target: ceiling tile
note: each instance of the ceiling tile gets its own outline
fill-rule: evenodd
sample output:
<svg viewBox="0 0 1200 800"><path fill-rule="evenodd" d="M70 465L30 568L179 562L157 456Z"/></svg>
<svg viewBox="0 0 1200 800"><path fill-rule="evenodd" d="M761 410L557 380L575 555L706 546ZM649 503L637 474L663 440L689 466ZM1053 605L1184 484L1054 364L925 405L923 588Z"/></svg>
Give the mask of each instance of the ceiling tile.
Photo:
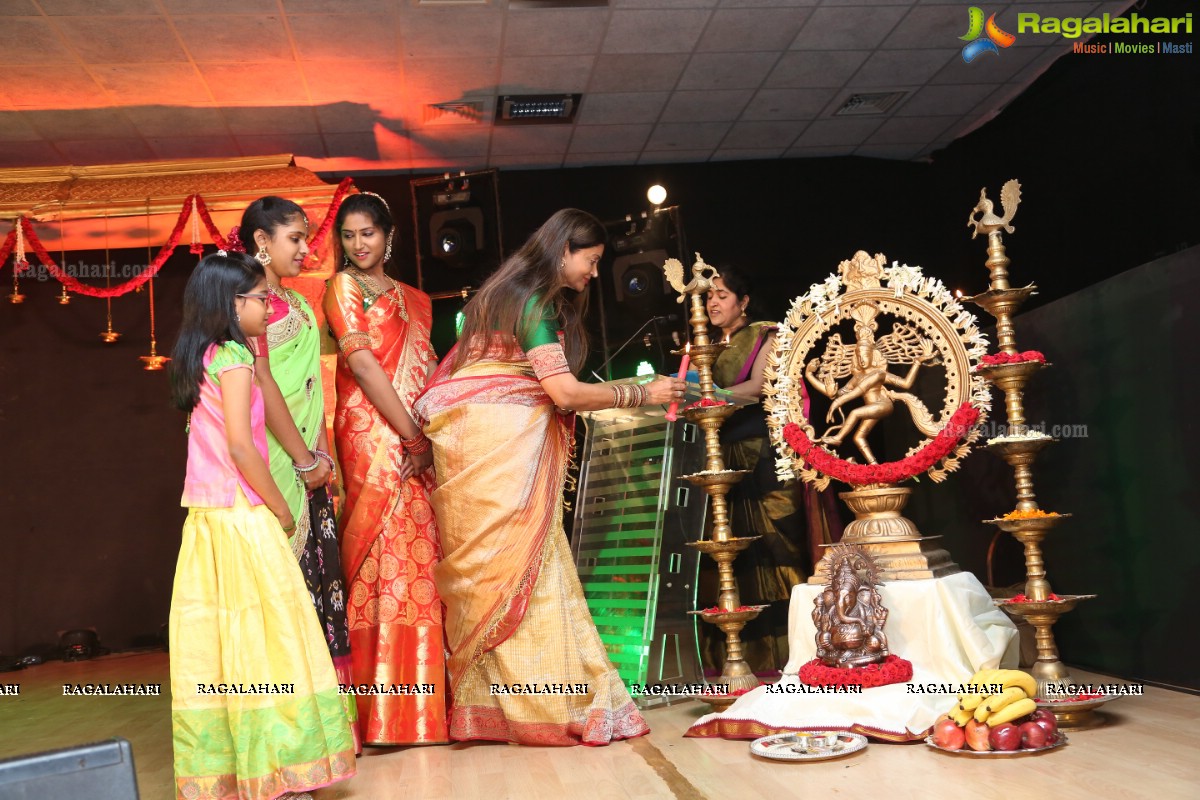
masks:
<svg viewBox="0 0 1200 800"><path fill-rule="evenodd" d="M16 18L5 22L0 28L0 64L28 64L55 63L73 59L73 55L62 44L50 23L44 19L32 18Z"/></svg>
<svg viewBox="0 0 1200 800"><path fill-rule="evenodd" d="M884 49L909 49L954 47L961 48L964 44L959 38L968 31L968 11L966 5L918 5L911 9L880 46Z"/></svg>
<svg viewBox="0 0 1200 800"><path fill-rule="evenodd" d="M637 125L577 125L569 147L570 153L620 152L625 151L640 151L645 144L653 127L649 124Z"/></svg>
<svg viewBox="0 0 1200 800"><path fill-rule="evenodd" d="M66 110L32 110L25 112L26 120L48 140L82 140L92 136L98 139L133 138L139 136L137 131L120 108L75 108Z"/></svg>
<svg viewBox="0 0 1200 800"><path fill-rule="evenodd" d="M160 0L169 15L176 17L191 15L218 16L223 17L227 15L261 15L277 14L279 10L278 0L204 0L203 5L193 0ZM231 28L239 23L235 20L225 20Z"/></svg>
<svg viewBox="0 0 1200 800"><path fill-rule="evenodd" d="M911 160L917 157L926 147L922 144L869 144L858 147L854 152L855 156L871 158L880 158L896 160Z"/></svg>
<svg viewBox="0 0 1200 800"><path fill-rule="evenodd" d="M765 51L783 51L793 40L810 13L808 8L793 7L776 9L725 9L714 12L696 49L700 52Z"/></svg>
<svg viewBox="0 0 1200 800"><path fill-rule="evenodd" d="M751 121L790 120L804 120L818 117L835 95L836 89L765 89L758 92L742 113L741 119Z"/></svg>
<svg viewBox="0 0 1200 800"><path fill-rule="evenodd" d="M764 53L706 53L693 55L678 84L678 89L757 89L775 65L782 53L768 52Z"/></svg>
<svg viewBox="0 0 1200 800"><path fill-rule="evenodd" d="M304 103L309 101L297 64L285 62L277 62L267 64L242 64L238 65L212 64L199 65L200 70L215 99L223 103L247 103L258 102L261 98L268 97L275 103Z"/></svg>
<svg viewBox="0 0 1200 800"><path fill-rule="evenodd" d="M754 93L746 88L736 90L696 91L682 91L672 94L661 116L661 121L674 123L687 122L722 122L736 120Z"/></svg>
<svg viewBox="0 0 1200 800"><path fill-rule="evenodd" d="M164 136L148 138L148 142L158 158L165 159L188 158L219 158L236 156L240 151L231 136Z"/></svg>
<svg viewBox="0 0 1200 800"><path fill-rule="evenodd" d="M747 7L770 8L781 7L814 6L819 4L821 0L720 0L719 7L726 8L740 8Z"/></svg>
<svg viewBox="0 0 1200 800"><path fill-rule="evenodd" d="M37 141L42 140L42 135L36 130L32 126L24 113L17 111L0 111L0 142Z"/></svg>
<svg viewBox="0 0 1200 800"><path fill-rule="evenodd" d="M104 16L127 15L156 15L159 11L154 0L39 0L39 5L47 16Z"/></svg>
<svg viewBox="0 0 1200 800"><path fill-rule="evenodd" d="M27 142L6 142L3 149L3 164L7 167L36 166L54 166L68 164L69 160L53 148L49 143L42 141L31 141Z"/></svg>
<svg viewBox="0 0 1200 800"><path fill-rule="evenodd" d="M857 147L853 145L828 145L824 146L794 146L785 153L785 157L792 158L821 158L847 156L852 154Z"/></svg>
<svg viewBox="0 0 1200 800"><path fill-rule="evenodd" d="M232 134L236 136L259 134L314 134L318 132L316 121L312 108L308 106L282 106L276 107L249 106L245 107L228 107L224 109L224 115Z"/></svg>
<svg viewBox="0 0 1200 800"><path fill-rule="evenodd" d="M934 115L961 115L967 113L996 90L995 84L963 84L942 86L928 85L920 88L895 111L893 116L900 117Z"/></svg>
<svg viewBox="0 0 1200 800"><path fill-rule="evenodd" d="M491 155L518 155L543 153L547 155L557 155L565 153L572 131L572 126L560 124L553 125L524 125L502 126L493 129L490 151Z"/></svg>
<svg viewBox="0 0 1200 800"><path fill-rule="evenodd" d="M80 141L64 141L56 142L56 147L65 154L72 164L82 165L115 164L150 160L154 158L154 154L146 143L139 138L123 139L104 139L88 138Z"/></svg>
<svg viewBox="0 0 1200 800"><path fill-rule="evenodd" d="M346 58L351 52L360 58L388 59L398 52L398 44L394 19L390 16L381 16L369 14L330 14L288 17L288 22L299 57L303 60L323 60L330 61ZM353 42L352 49L348 50L348 42Z"/></svg>
<svg viewBox="0 0 1200 800"><path fill-rule="evenodd" d="M37 16L40 10L33 4L32 0L8 0L0 5L0 16Z"/></svg>
<svg viewBox="0 0 1200 800"><path fill-rule="evenodd" d="M165 138L183 134L207 138L228 136L229 130L221 109L217 108L204 107L141 106L124 109L125 114L140 133L147 138Z"/></svg>
<svg viewBox="0 0 1200 800"><path fill-rule="evenodd" d="M831 8L826 5L814 10L792 45L794 50L851 50L874 49L889 35L908 10L903 7L849 7Z"/></svg>
<svg viewBox="0 0 1200 800"><path fill-rule="evenodd" d="M616 9L678 9L701 8L712 8L718 4L718 0L609 0L610 6Z"/></svg>
<svg viewBox="0 0 1200 800"><path fill-rule="evenodd" d="M433 131L415 131L410 134L413 158L433 158L445 156L453 157L486 156L489 148L492 129L490 126L451 128L441 128Z"/></svg>
<svg viewBox="0 0 1200 800"><path fill-rule="evenodd" d="M321 158L327 156L321 137L315 134L297 134L293 135L269 135L237 136L235 139L243 155L268 155L289 153L300 156Z"/></svg>
<svg viewBox="0 0 1200 800"><path fill-rule="evenodd" d="M494 58L479 59L406 59L404 66L405 88L421 102L443 102L471 97L495 95L498 78L498 59Z"/></svg>
<svg viewBox="0 0 1200 800"><path fill-rule="evenodd" d="M783 155L785 148L726 148L722 147L714 152L709 160L713 161L758 160L777 159Z"/></svg>
<svg viewBox="0 0 1200 800"><path fill-rule="evenodd" d="M872 54L850 81L849 85L855 88L862 88L922 84L927 82L948 64L953 67L952 58L961 63L957 50L879 50Z"/></svg>
<svg viewBox="0 0 1200 800"><path fill-rule="evenodd" d="M556 169L562 166L563 156L556 153L548 157L540 157L536 155L501 155L493 154L488 158L488 167L515 169Z"/></svg>
<svg viewBox="0 0 1200 800"><path fill-rule="evenodd" d="M327 13L331 7L337 5L327 0L282 0L284 9L288 15L310 13ZM357 13L369 13L374 14L395 12L396 6L396 0L354 0L352 7Z"/></svg>
<svg viewBox="0 0 1200 800"><path fill-rule="evenodd" d="M1069 50L1053 47L1045 48L1012 76L1011 82L1029 85L1035 81L1060 59L1071 54Z"/></svg>
<svg viewBox="0 0 1200 800"><path fill-rule="evenodd" d="M695 150L706 149L710 151L718 145L730 127L730 122L705 122L701 123L662 123L655 128L645 150Z"/></svg>
<svg viewBox="0 0 1200 800"><path fill-rule="evenodd" d="M493 9L458 8L454 9L430 9L408 10L401 15L400 28L403 52L406 57L422 56L440 58L449 56L468 57L493 56L499 55L504 17L503 13Z"/></svg>
<svg viewBox="0 0 1200 800"><path fill-rule="evenodd" d="M837 51L809 52L793 51L784 54L765 81L764 86L771 88L839 87L845 84L871 54L870 51Z"/></svg>
<svg viewBox="0 0 1200 800"><path fill-rule="evenodd" d="M358 102L342 101L317 105L313 109L320 129L324 134L339 133L371 133L380 116L372 106Z"/></svg>
<svg viewBox="0 0 1200 800"><path fill-rule="evenodd" d="M1005 82L1019 72L1042 52L1039 48L1013 48L1006 49L998 58L986 54L967 64L958 56L948 62L929 82L938 84L948 84L969 83L973 84Z"/></svg>
<svg viewBox="0 0 1200 800"><path fill-rule="evenodd" d="M645 151L638 160L638 165L649 165L675 163L684 163L705 162L712 155L713 149L680 150L673 151L669 150Z"/></svg>
<svg viewBox="0 0 1200 800"><path fill-rule="evenodd" d="M102 86L109 91L117 102L127 105L141 105L159 103L188 104L209 102L212 98L204 81L195 67L190 64L159 64L150 69L140 65L102 65L92 67L91 71Z"/></svg>
<svg viewBox="0 0 1200 800"><path fill-rule="evenodd" d="M503 52L507 55L569 55L598 53L610 12L604 8L514 9L509 11L505 22Z"/></svg>
<svg viewBox="0 0 1200 800"><path fill-rule="evenodd" d="M69 45L73 47L85 62L93 64L182 62L188 60L175 35L163 17L62 17L55 22Z"/></svg>
<svg viewBox="0 0 1200 800"><path fill-rule="evenodd" d="M374 132L367 132L325 133L323 137L325 141L326 149L331 157L351 157L360 158L370 161L376 161L381 156Z"/></svg>
<svg viewBox="0 0 1200 800"><path fill-rule="evenodd" d="M818 120L811 123L797 141L794 147L831 146L843 147L861 144L879 127L881 119L838 119L836 120Z"/></svg>
<svg viewBox="0 0 1200 800"><path fill-rule="evenodd" d="M472 171L484 169L489 167L485 156L456 157L452 156L431 156L429 157L412 157L408 163L413 174L417 174L442 171L446 169Z"/></svg>
<svg viewBox="0 0 1200 800"><path fill-rule="evenodd" d="M804 121L742 121L734 124L721 143L721 149L778 148L781 152L792 144L810 122Z"/></svg>
<svg viewBox="0 0 1200 800"><path fill-rule="evenodd" d="M292 48L282 21L278 16L253 16L229 18L224 16L187 16L174 19L174 25L191 56L197 62L235 63L242 62L264 62L293 60Z"/></svg>
<svg viewBox="0 0 1200 800"><path fill-rule="evenodd" d="M587 86L592 66L593 56L570 56L518 57L506 57L502 60L499 93L561 93L582 92Z"/></svg>
<svg viewBox="0 0 1200 800"><path fill-rule="evenodd" d="M593 92L621 92L635 88L642 91L657 91L674 89L689 59L687 54L669 54L643 53L622 55L600 55L596 57L589 88Z"/></svg>
<svg viewBox="0 0 1200 800"><path fill-rule="evenodd" d="M620 153L569 153L565 156L563 166L570 167L605 166L610 165L629 165L637 162L640 151Z"/></svg>
<svg viewBox="0 0 1200 800"><path fill-rule="evenodd" d="M389 98L403 93L406 85L402 68L397 63L378 61L350 61L341 59L334 61L302 61L301 65L313 103L337 102L345 100L352 94L355 102L366 103L382 98ZM352 82L355 87L353 93L347 91L347 82ZM494 62L490 68L494 70Z"/></svg>
<svg viewBox="0 0 1200 800"><path fill-rule="evenodd" d="M709 10L635 11L618 10L613 12L602 48L603 53L667 53L692 52L710 15Z"/></svg>
<svg viewBox="0 0 1200 800"><path fill-rule="evenodd" d="M938 138L947 128L960 121L961 116L927 116L925 117L895 117L885 120L867 141L867 144L918 144L923 145Z"/></svg>
<svg viewBox="0 0 1200 800"><path fill-rule="evenodd" d="M107 105L107 100L96 82L82 67L43 65L39 66L10 66L4 68L4 90L14 105L41 108L72 107L78 105Z"/></svg>
<svg viewBox="0 0 1200 800"><path fill-rule="evenodd" d="M657 121L670 95L668 92L626 92L622 93L602 93L584 94L578 117L578 124L617 124L652 123Z"/></svg>
<svg viewBox="0 0 1200 800"><path fill-rule="evenodd" d="M914 0L822 0L821 6L890 6L897 5L910 6L914 4ZM941 2L969 2L972 0L938 0Z"/></svg>

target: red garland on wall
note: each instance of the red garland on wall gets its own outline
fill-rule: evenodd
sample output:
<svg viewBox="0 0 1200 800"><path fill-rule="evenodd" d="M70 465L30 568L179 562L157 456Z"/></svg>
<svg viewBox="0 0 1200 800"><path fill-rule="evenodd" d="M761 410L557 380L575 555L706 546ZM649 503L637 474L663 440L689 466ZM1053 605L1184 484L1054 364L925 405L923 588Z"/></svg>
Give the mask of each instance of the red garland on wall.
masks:
<svg viewBox="0 0 1200 800"><path fill-rule="evenodd" d="M17 218L13 228L0 246L0 265L5 263L16 243L17 225L20 227L28 246L34 251L42 265L68 290L77 294L100 298L118 297L136 290L157 275L178 245L184 228L191 216L193 207L218 248L228 251L229 243L216 227L202 197L195 193L186 198L168 240L145 270L129 281L110 287L94 287L82 283L62 270L42 244L29 220L23 216ZM310 242L310 258L316 264L322 259L324 246L342 200L353 185L352 178L344 178L337 187L324 219ZM13 266L16 274L27 268L27 262Z"/></svg>

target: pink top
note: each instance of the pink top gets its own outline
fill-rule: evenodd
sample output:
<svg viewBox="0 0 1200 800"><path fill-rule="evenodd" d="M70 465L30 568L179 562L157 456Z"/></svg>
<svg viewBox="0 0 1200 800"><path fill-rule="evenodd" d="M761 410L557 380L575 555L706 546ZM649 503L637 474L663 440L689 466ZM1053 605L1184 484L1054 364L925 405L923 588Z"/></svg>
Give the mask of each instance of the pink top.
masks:
<svg viewBox="0 0 1200 800"><path fill-rule="evenodd" d="M236 487L240 486L250 505L260 505L263 501L240 474L229 453L220 384L221 375L232 369L249 369L253 373L253 357L247 348L234 342L227 342L221 345L212 344L204 356L204 370L199 400L191 415L186 479L181 503L182 507L228 508L235 504ZM266 462L268 458L264 405L259 387L252 382L251 395L251 420L252 436L255 446Z"/></svg>

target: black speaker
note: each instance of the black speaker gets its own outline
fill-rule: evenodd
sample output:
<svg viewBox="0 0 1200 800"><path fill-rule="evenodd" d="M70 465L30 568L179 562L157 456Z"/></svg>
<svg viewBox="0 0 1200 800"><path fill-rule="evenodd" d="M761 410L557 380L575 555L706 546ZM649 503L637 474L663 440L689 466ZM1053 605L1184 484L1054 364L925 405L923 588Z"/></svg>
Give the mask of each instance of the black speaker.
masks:
<svg viewBox="0 0 1200 800"><path fill-rule="evenodd" d="M0 760L0 800L74 800L79 797L94 800L139 800L131 745L126 739L116 738L111 740Z"/></svg>
<svg viewBox="0 0 1200 800"><path fill-rule="evenodd" d="M613 262L612 269L615 300L629 313L656 312L664 308L663 299L672 291L666 279L663 265L669 256L663 248L645 252L639 252L617 256Z"/></svg>
<svg viewBox="0 0 1200 800"><path fill-rule="evenodd" d="M441 177L417 180L411 183L417 245L418 287L431 294L475 288L501 263L503 252L498 193L498 171L494 169L473 173L446 174Z"/></svg>

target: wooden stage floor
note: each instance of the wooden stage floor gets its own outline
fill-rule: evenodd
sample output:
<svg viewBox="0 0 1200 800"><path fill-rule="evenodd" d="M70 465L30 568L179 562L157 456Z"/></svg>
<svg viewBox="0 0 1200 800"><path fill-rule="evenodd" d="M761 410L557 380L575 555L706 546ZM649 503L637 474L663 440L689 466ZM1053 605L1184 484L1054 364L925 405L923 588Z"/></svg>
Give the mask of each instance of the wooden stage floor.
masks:
<svg viewBox="0 0 1200 800"><path fill-rule="evenodd" d="M1106 726L1070 734L1068 746L1042 755L984 759L942 754L920 744L871 744L865 751L840 759L817 763L773 763L750 756L747 741L683 738L684 730L708 708L695 700L648 711L651 735L601 748L532 748L490 743L366 750L354 779L314 793L316 800L480 799L620 800L638 798L737 800L744 798L922 798L1089 800L1093 798L1200 798L1200 697L1147 686L1144 697L1124 697L1105 706ZM132 742L142 800L172 799L168 656L164 653L115 654L86 662L54 662L18 672L0 673L0 685L19 683L20 696L0 694L0 758L122 736ZM63 697L62 683L91 683L162 683L162 697ZM1077 671L1077 681L1113 682Z"/></svg>

